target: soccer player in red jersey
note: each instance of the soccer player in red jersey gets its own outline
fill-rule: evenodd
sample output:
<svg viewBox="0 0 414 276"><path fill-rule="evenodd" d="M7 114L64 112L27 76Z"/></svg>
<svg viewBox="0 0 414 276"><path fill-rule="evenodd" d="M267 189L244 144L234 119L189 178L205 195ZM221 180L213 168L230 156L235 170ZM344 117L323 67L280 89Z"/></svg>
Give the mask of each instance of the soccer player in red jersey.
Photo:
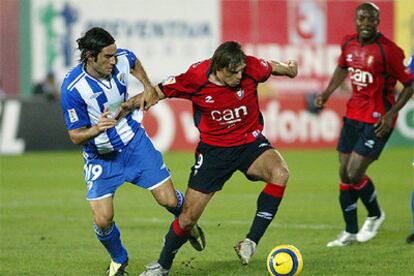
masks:
<svg viewBox="0 0 414 276"><path fill-rule="evenodd" d="M374 3L362 3L356 9L355 17L356 29L356 34L345 36L342 43L342 51L338 61L338 65L327 88L315 100L315 104L318 108L322 108L332 94L349 74L352 83L353 93L347 104L347 109L337 148L339 154L340 170L340 195L339 200L346 226L345 230L334 240L328 243L327 247L343 246L357 242L366 242L374 237L385 218L385 214L379 206L373 181L366 174L367 169L371 163L379 158L380 154L391 134L396 122L398 111L403 107L413 94L413 75L403 63L404 53L396 44L377 31L380 20L380 10ZM362 227L358 232L357 211L357 201L360 197L368 212L368 216ZM396 101L394 97L394 89L398 79L404 87Z"/></svg>
<svg viewBox="0 0 414 276"><path fill-rule="evenodd" d="M259 83L264 82L272 75L294 78L297 74L297 62L290 60L285 63L274 61L268 61L251 56L246 56L237 42L229 41L222 44L216 49L212 58L192 65L185 73L168 79L156 87L157 94L146 94L142 97L138 96L133 100L133 106L138 106L145 101L145 105L140 107L147 109L161 99L168 98L181 98L191 100L193 104L194 122L200 133L200 140L195 153L195 163L191 169L183 211L179 217L173 221L165 239L164 246L157 262L150 264L142 275L168 275L177 251L188 239L190 231L197 222L209 201L217 191L221 190L224 184L236 170L243 172L248 179L254 181L264 181L266 185L257 199L257 210L249 232L246 237L234 247L243 265L247 264L255 252L257 244L276 214L288 180L289 172L286 162L281 155L262 134L263 126L263 118L259 108L257 89ZM124 105L125 110L130 108Z"/></svg>

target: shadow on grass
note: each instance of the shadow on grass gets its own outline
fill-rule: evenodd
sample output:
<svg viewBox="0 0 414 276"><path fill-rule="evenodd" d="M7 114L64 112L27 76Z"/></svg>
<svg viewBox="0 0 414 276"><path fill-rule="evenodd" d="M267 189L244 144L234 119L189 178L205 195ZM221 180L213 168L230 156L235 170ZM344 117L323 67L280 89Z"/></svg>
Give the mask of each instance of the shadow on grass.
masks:
<svg viewBox="0 0 414 276"><path fill-rule="evenodd" d="M241 275L247 275L251 276L268 275L266 268L266 262L259 260L252 260L249 264L245 266L240 263L235 256L234 260L218 261L203 261L201 257L193 257L176 263L170 275L211 275L218 276Z"/></svg>

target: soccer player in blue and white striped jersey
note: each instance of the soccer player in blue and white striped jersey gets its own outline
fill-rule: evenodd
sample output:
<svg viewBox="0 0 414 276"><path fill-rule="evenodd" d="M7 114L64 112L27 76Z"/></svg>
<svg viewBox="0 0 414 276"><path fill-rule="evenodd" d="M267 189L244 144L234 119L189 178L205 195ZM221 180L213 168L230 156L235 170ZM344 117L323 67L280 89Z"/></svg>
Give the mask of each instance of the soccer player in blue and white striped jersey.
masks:
<svg viewBox="0 0 414 276"><path fill-rule="evenodd" d="M119 116L121 102L127 101L127 87L130 74L139 80L143 85L145 89L153 89L144 69L134 53L126 49L118 49L111 34L102 28L94 27L87 31L77 42L81 55L81 62L66 75L61 88L61 102L67 127L71 141L78 145L83 145L83 149L85 162L84 171L87 190L87 199L93 212L95 233L98 239L105 247L112 259L106 275L123 275L128 261L128 254L121 242L119 229L113 220L114 215L113 198L117 188L125 182L129 182L143 188L150 190L153 196L159 204L165 207L177 217L181 211L184 198L181 192L174 189L168 169L164 163L161 153L155 148L141 124L143 113L139 110L135 110L123 116Z"/></svg>

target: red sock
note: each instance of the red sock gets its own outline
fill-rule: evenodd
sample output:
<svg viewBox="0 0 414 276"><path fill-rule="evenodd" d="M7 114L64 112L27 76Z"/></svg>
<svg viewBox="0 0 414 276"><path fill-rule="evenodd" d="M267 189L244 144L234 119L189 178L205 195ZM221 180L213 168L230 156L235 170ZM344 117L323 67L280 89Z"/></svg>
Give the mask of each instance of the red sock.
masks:
<svg viewBox="0 0 414 276"><path fill-rule="evenodd" d="M286 186L284 186L272 183L269 183L264 187L263 192L273 197L278 198L282 198L285 190Z"/></svg>
<svg viewBox="0 0 414 276"><path fill-rule="evenodd" d="M190 234L190 230L186 230L182 229L180 225L179 224L179 220L177 217L173 222L172 224L174 233L179 237L181 237L186 236Z"/></svg>
<svg viewBox="0 0 414 276"><path fill-rule="evenodd" d="M339 189L342 191L347 191L353 189L353 185L351 184L340 182L339 185Z"/></svg>
<svg viewBox="0 0 414 276"><path fill-rule="evenodd" d="M369 178L367 177L369 176L365 175L362 180L358 183L353 185L353 188L358 191L359 191L365 187L368 183Z"/></svg>

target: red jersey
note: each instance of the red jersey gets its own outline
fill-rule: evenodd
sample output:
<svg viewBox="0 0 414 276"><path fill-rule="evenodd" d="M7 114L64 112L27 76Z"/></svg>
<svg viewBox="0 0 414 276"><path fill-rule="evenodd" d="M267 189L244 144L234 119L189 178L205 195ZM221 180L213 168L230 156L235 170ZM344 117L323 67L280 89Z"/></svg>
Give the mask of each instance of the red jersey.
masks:
<svg viewBox="0 0 414 276"><path fill-rule="evenodd" d="M346 117L355 120L367 123L376 123L380 117L384 115L395 103L394 90L397 80L406 86L412 81L414 77L403 63L404 59L404 54L401 48L380 33L378 33L374 42L370 44L363 46L359 43L357 34L345 36L342 43L342 52L338 61L338 66L347 69L350 75L353 91L352 95L347 104L347 108Z"/></svg>
<svg viewBox="0 0 414 276"><path fill-rule="evenodd" d="M270 76L273 68L269 62L250 56L246 56L246 66L243 73L242 79L238 87L234 88L226 86L220 86L209 81L208 77L211 72L210 67L211 60L207 60L194 64L185 73L170 78L158 86L168 98L174 97L187 99L192 101L194 122L200 133L200 140L204 143L215 146L226 147L237 146L253 142L261 133L263 129L263 119L259 109L257 90L258 84L267 80Z"/></svg>

